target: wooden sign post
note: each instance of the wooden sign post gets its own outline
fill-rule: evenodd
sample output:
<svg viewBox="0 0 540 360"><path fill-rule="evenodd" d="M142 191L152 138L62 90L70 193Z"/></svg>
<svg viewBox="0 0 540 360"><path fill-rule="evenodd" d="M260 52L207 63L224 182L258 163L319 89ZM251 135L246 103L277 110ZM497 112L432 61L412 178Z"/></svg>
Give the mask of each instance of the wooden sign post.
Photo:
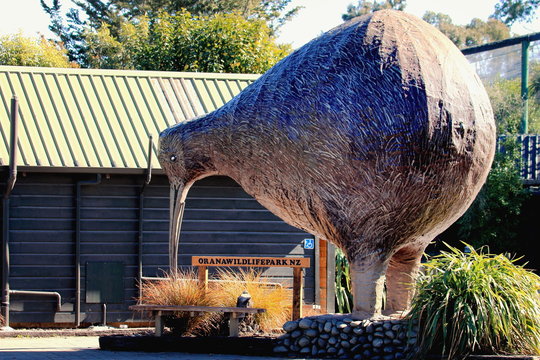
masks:
<svg viewBox="0 0 540 360"><path fill-rule="evenodd" d="M296 320L302 317L302 307L303 301L302 297L303 291L303 283L302 268L306 268L310 267L310 259L302 257L232 257L210 256L192 256L192 266L198 267L198 277L201 284L207 289L208 287L208 267L220 267L218 266L233 267L288 267L293 268L293 294L292 319Z"/></svg>

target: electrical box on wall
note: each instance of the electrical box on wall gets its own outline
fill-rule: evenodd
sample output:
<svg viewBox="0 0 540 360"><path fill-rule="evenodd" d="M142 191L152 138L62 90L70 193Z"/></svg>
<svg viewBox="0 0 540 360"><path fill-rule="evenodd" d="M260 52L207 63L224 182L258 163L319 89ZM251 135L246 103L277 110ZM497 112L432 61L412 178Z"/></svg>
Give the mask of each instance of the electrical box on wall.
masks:
<svg viewBox="0 0 540 360"><path fill-rule="evenodd" d="M124 299L124 281L123 277L124 273L124 262L86 262L86 303L99 303L103 304L118 303L122 303Z"/></svg>

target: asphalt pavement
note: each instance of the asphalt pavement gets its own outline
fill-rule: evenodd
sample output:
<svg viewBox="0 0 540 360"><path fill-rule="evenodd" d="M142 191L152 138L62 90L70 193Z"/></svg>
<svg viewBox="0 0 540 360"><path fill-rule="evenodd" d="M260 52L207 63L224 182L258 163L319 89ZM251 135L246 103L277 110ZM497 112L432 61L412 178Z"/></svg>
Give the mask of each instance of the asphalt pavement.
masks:
<svg viewBox="0 0 540 360"><path fill-rule="evenodd" d="M163 353L127 352L107 351L99 349L99 336L79 336L75 337L63 336L56 336L54 337L18 337L0 338L0 360L66 360L70 359L79 360L125 360L129 359L186 360L258 360L269 359L268 357L241 356L237 355L203 354L173 353ZM279 360L279 358L270 358L270 359Z"/></svg>

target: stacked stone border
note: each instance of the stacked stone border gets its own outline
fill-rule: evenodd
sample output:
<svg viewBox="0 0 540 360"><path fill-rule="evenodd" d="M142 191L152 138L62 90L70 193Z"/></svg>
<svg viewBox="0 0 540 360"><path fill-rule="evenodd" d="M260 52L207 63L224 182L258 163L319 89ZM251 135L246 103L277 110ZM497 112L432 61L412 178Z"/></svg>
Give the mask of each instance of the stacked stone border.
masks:
<svg viewBox="0 0 540 360"><path fill-rule="evenodd" d="M355 320L346 315L324 315L308 317L285 323L283 327L286 333L279 337L273 350L276 355L298 356L320 358L337 358L361 360L382 360L405 359L412 357L417 351L417 343L418 327L415 323L411 326L406 320Z"/></svg>

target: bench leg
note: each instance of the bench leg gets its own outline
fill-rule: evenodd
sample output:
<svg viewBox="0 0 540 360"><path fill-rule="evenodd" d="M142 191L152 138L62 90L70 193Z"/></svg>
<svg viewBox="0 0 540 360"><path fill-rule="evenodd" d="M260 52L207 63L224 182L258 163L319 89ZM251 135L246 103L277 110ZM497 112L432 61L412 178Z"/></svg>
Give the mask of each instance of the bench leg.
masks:
<svg viewBox="0 0 540 360"><path fill-rule="evenodd" d="M229 323L229 336L232 337L238 337L239 335L239 318L238 318L236 313L228 313Z"/></svg>
<svg viewBox="0 0 540 360"><path fill-rule="evenodd" d="M158 337L162 336L164 328L163 319L162 317L163 315L161 311L157 311L155 315L155 336Z"/></svg>

